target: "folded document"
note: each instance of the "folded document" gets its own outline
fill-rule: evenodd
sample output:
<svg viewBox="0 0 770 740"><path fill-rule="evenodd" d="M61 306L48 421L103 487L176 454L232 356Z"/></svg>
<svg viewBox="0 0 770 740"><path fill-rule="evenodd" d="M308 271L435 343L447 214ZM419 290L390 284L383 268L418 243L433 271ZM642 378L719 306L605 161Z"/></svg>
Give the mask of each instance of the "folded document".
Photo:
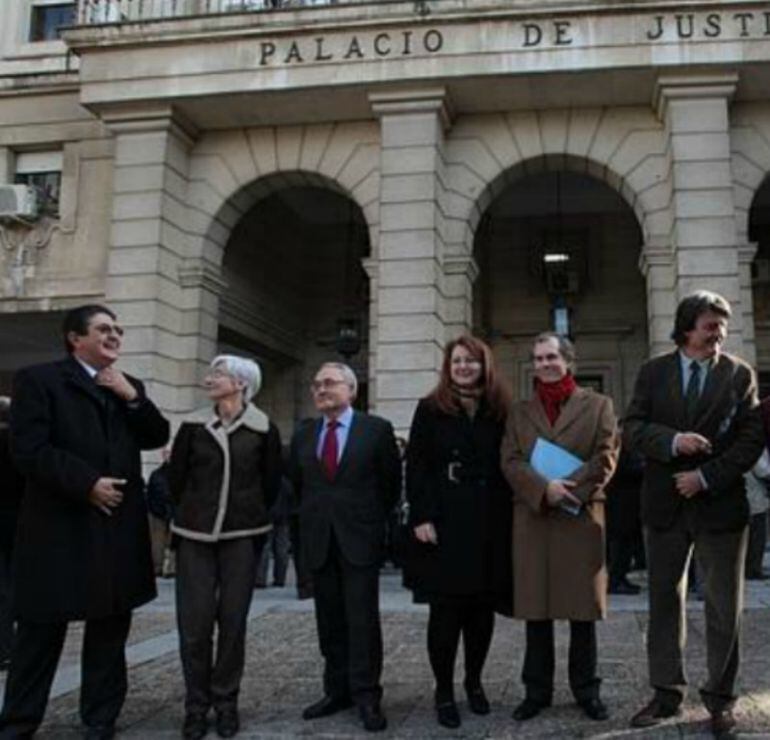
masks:
<svg viewBox="0 0 770 740"><path fill-rule="evenodd" d="M539 436L531 453L530 463L537 472L549 481L556 479L568 479L570 475L583 465L583 460L561 447ZM560 507L570 514L577 515L582 507L569 503L565 503Z"/></svg>

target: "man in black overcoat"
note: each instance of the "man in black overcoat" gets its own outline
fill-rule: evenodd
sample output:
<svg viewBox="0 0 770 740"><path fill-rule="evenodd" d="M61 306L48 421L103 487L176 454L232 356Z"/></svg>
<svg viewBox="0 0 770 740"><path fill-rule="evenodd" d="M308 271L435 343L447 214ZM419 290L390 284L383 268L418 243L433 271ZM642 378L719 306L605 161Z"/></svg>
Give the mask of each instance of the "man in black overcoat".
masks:
<svg viewBox="0 0 770 740"><path fill-rule="evenodd" d="M678 350L647 361L640 370L624 426L625 443L647 458L641 494L642 519L647 535L650 606L648 649L650 682L655 692L653 700L633 717L632 726L648 727L678 713L687 687L683 659L687 567L693 551L702 577L705 604L708 677L700 692L716 736L734 728L735 685L739 661L740 630L749 511L743 474L754 465L764 445L754 372L746 362L720 351L731 313L728 301L710 291L699 291L683 299L677 309L673 334Z"/></svg>
<svg viewBox="0 0 770 740"><path fill-rule="evenodd" d="M20 369L15 378L11 419L11 449L14 460L27 481L18 522L15 552L13 601L17 622L17 637L12 652L0 725L0 738L30 737L41 722L70 620L85 620L80 708L86 738L111 738L127 689L125 646L133 609L156 596L141 472L140 450L162 447L168 440L169 424L146 396L142 383L116 369L123 332L112 311L102 306L88 305L71 310L64 318L63 333L68 356L61 361Z"/></svg>
<svg viewBox="0 0 770 740"><path fill-rule="evenodd" d="M305 720L329 715L356 704L366 731L385 730L386 720L381 708L382 641L379 608L379 569L383 553L386 517L398 498L401 484L401 465L391 424L383 419L352 410L357 387L354 371L339 362L322 365L311 384L315 405L321 416L301 424L292 439L290 473L300 504L301 552L312 575L319 642L325 661L323 698L303 711Z"/></svg>

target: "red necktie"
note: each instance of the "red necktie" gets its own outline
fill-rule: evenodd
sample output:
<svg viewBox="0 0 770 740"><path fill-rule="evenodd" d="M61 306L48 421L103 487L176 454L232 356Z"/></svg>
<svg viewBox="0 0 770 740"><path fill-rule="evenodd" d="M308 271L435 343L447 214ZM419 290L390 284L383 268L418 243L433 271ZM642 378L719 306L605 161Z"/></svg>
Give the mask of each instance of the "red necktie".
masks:
<svg viewBox="0 0 770 740"><path fill-rule="evenodd" d="M321 453L321 458L322 466L329 480L332 481L336 475L338 459L338 448L336 430L340 423L335 420L330 420L326 426L326 432L323 443Z"/></svg>

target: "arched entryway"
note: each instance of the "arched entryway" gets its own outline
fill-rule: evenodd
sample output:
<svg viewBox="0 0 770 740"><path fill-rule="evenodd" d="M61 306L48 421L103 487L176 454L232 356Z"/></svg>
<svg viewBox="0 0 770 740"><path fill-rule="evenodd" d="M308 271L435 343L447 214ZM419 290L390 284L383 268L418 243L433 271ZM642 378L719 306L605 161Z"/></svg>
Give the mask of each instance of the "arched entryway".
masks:
<svg viewBox="0 0 770 740"><path fill-rule="evenodd" d="M489 204L480 221L475 238L474 251L480 273L474 292L474 324L479 332L489 338L519 397L529 396L532 380L529 357L532 337L540 331L555 328L566 332L577 342L579 381L613 396L619 412L629 400L638 366L648 355L646 285L638 266L642 241L641 231L634 211L615 189L586 172L541 167L522 171L516 179L509 179Z"/></svg>
<svg viewBox="0 0 770 740"><path fill-rule="evenodd" d="M367 407L369 285L361 262L369 253L369 231L359 206L338 187L317 178L311 180L281 176L268 177L260 189L261 196L248 208L234 227L225 246L222 265L223 290L219 299L217 349L256 357L264 369L264 381L258 403L270 414L287 437L297 420L312 413L308 389L310 379L321 361L346 360L356 371L360 381L358 406Z"/></svg>
<svg viewBox="0 0 770 740"><path fill-rule="evenodd" d="M751 265L751 288L752 292L756 356L761 398L770 395L770 176L767 176L754 196L749 214L749 241L756 245L757 250Z"/></svg>

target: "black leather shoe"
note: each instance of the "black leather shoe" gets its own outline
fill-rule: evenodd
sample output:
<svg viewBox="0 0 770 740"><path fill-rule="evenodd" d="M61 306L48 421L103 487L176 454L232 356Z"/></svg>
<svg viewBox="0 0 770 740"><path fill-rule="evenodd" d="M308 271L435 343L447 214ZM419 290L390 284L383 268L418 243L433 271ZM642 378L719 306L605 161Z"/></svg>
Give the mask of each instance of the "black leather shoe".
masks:
<svg viewBox="0 0 770 740"><path fill-rule="evenodd" d="M607 720L609 717L609 713L605 704L597 697L579 701L578 704L585 714L591 719L597 721Z"/></svg>
<svg viewBox="0 0 770 740"><path fill-rule="evenodd" d="M642 728L651 727L656 725L669 718L674 717L680 714L681 710L679 706L665 703L656 696L644 707L633 716L630 722L631 727Z"/></svg>
<svg viewBox="0 0 770 740"><path fill-rule="evenodd" d="M725 709L720 711L712 712L710 720L710 728L713 735L718 738L731 736L735 728L737 723L732 709Z"/></svg>
<svg viewBox="0 0 770 740"><path fill-rule="evenodd" d="M482 686L481 685L471 688L466 688L466 694L467 696L469 709L475 714L480 715L487 715L490 711L490 705Z"/></svg>
<svg viewBox="0 0 770 740"><path fill-rule="evenodd" d="M452 729L458 728L461 724L461 720L457 706L454 701L447 701L436 705L436 714L438 723L443 726Z"/></svg>
<svg viewBox="0 0 770 740"><path fill-rule="evenodd" d="M329 716L349 708L354 704L349 697L333 697L327 695L317 702L305 708L302 714L303 719L307 720L311 720Z"/></svg>
<svg viewBox="0 0 770 740"><path fill-rule="evenodd" d="M115 735L115 727L112 723L108 725L94 725L85 727L83 734L84 740L111 740Z"/></svg>
<svg viewBox="0 0 770 740"><path fill-rule="evenodd" d="M228 738L235 736L238 732L240 728L239 716L236 708L229 708L217 711L215 725L217 734L221 737Z"/></svg>
<svg viewBox="0 0 770 740"><path fill-rule="evenodd" d="M208 719L205 714L195 713L188 713L185 717L182 732L183 737L187 740L199 740L207 734L208 728Z"/></svg>
<svg viewBox="0 0 770 740"><path fill-rule="evenodd" d="M538 715L542 710L550 705L550 703L540 702L530 698L525 698L516 708L512 715L513 719L520 721L526 721Z"/></svg>
<svg viewBox="0 0 770 740"><path fill-rule="evenodd" d="M359 713L364 729L369 732L376 732L385 730L387 726L387 720L378 703L368 703L359 705Z"/></svg>

